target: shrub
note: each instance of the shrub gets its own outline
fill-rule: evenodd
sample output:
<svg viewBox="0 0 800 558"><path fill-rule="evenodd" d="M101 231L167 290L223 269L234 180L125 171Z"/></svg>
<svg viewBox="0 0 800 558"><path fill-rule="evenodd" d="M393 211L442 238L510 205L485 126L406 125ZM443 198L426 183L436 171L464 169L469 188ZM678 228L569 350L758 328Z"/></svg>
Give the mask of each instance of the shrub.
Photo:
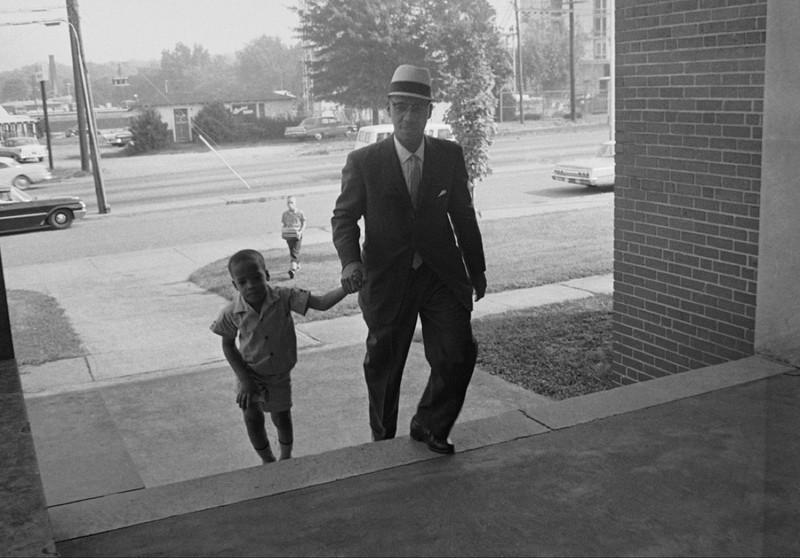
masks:
<svg viewBox="0 0 800 558"><path fill-rule="evenodd" d="M128 148L134 152L141 153L160 150L166 145L168 136L167 124L162 121L160 114L157 110L151 108L147 108L137 117L132 119L130 127L134 139Z"/></svg>
<svg viewBox="0 0 800 558"><path fill-rule="evenodd" d="M235 136L234 130L235 126L233 116L229 110L220 101L216 101L203 107L193 119L193 127L196 133L202 134L205 138L215 143L225 143L233 140Z"/></svg>
<svg viewBox="0 0 800 558"><path fill-rule="evenodd" d="M222 103L216 102L203 108L194 119L193 125L196 131L215 143L246 142L276 139L282 139L286 127L299 124L301 119L281 116L261 118L254 121L238 122Z"/></svg>

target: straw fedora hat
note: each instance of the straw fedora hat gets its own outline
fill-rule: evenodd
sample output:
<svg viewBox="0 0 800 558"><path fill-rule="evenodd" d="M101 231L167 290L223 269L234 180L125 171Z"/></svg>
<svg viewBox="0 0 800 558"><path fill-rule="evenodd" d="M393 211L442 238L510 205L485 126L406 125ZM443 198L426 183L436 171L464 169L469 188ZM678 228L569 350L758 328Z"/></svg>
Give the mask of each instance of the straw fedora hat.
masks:
<svg viewBox="0 0 800 558"><path fill-rule="evenodd" d="M432 100L431 91L431 79L429 70L425 68L408 65L399 65L394 73L389 88L388 96L405 96L418 98L428 100Z"/></svg>

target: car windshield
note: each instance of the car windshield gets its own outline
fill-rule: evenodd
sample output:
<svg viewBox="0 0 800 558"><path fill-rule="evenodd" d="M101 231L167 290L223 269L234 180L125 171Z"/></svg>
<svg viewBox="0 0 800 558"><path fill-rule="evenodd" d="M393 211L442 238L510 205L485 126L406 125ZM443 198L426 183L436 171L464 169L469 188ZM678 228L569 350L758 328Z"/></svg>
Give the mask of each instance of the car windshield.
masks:
<svg viewBox="0 0 800 558"><path fill-rule="evenodd" d="M11 202L11 201L18 202L28 202L33 201L34 198L26 193L13 186L12 186L6 190L0 190L0 198L2 201Z"/></svg>

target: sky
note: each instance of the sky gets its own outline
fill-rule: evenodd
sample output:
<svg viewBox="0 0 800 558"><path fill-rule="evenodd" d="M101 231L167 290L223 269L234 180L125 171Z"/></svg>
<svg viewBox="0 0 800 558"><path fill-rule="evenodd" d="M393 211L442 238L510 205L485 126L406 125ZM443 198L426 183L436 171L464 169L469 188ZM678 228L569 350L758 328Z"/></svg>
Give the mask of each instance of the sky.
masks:
<svg viewBox="0 0 800 558"><path fill-rule="evenodd" d="M179 41L190 47L200 44L213 56L233 54L251 41L263 35L279 37L287 46L298 42L293 30L299 22L290 8L299 5L302 0L76 0L81 20L81 31L86 59L93 63L160 60L162 50L172 50ZM20 0L0 3L0 71L13 70L29 64L46 64L52 54L57 63L71 65L71 56L68 25L48 26L34 22L66 20L66 0ZM489 0L498 13L498 23L502 26L513 22L513 0Z"/></svg>

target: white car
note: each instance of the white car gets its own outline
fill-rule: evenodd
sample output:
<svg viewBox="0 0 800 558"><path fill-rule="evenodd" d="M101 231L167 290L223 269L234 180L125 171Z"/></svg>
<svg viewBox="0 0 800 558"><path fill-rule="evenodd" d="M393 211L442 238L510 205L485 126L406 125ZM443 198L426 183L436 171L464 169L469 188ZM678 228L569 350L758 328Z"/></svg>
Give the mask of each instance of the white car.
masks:
<svg viewBox="0 0 800 558"><path fill-rule="evenodd" d="M615 141L602 142L594 157L561 162L557 163L552 176L554 180L593 187L602 186L613 186L615 181Z"/></svg>
<svg viewBox="0 0 800 558"><path fill-rule="evenodd" d="M21 136L19 137L12 137L3 141L0 147L0 156L13 158L21 162L35 161L42 162L48 155L47 147L39 143L38 139L34 137Z"/></svg>
<svg viewBox="0 0 800 558"><path fill-rule="evenodd" d="M361 127L358 132L355 143L354 148L355 149L380 141L390 136L393 132L393 124L381 124ZM425 128L425 134L434 137L455 141L451 126L444 123L433 123L429 122Z"/></svg>
<svg viewBox="0 0 800 558"><path fill-rule="evenodd" d="M0 186L11 184L22 190L27 189L30 185L45 181L53 178L52 173L46 165L38 163L22 165L12 158L6 157L0 157Z"/></svg>

